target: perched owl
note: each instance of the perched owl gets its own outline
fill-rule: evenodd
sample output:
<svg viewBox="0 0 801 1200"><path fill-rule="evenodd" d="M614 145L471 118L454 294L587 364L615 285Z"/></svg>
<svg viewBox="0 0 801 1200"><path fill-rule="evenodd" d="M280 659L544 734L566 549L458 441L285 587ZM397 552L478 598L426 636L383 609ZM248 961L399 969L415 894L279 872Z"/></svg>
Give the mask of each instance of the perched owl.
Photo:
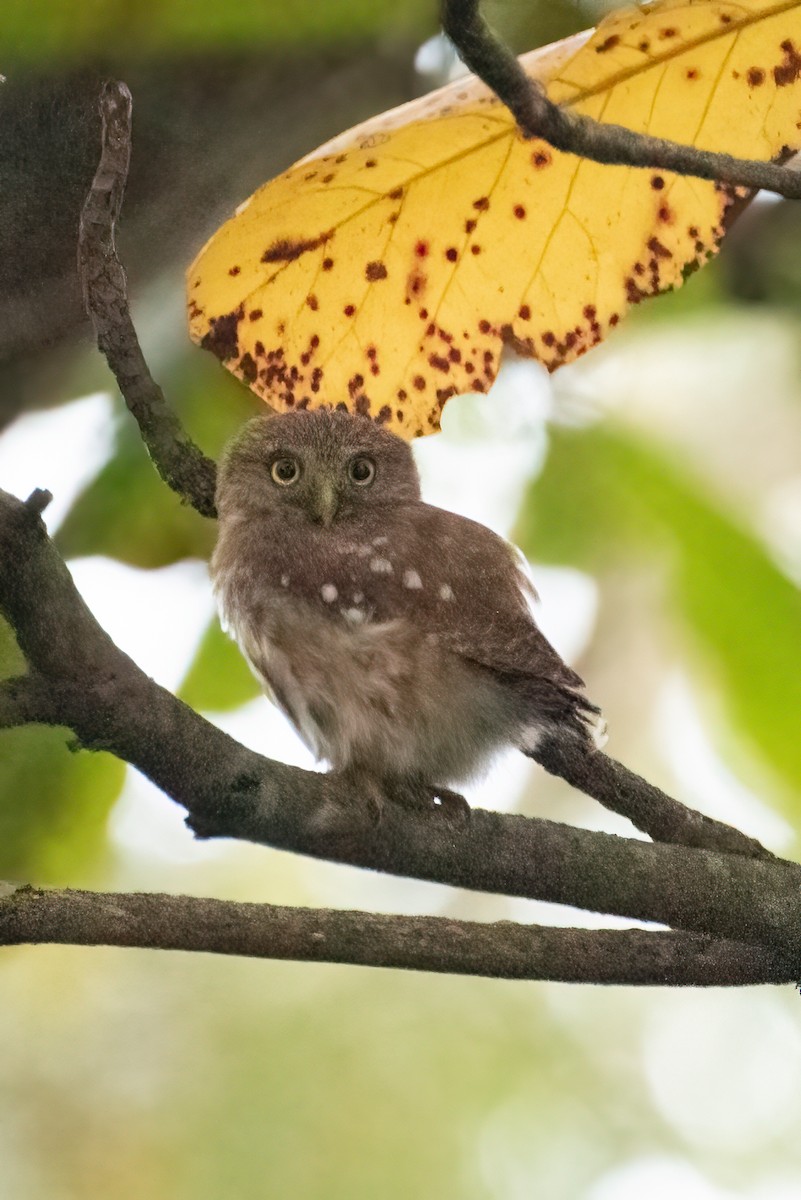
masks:
<svg viewBox="0 0 801 1200"><path fill-rule="evenodd" d="M531 755L544 733L589 744L595 708L583 695L581 678L565 665L537 627L529 607L534 594L518 551L484 526L422 502L418 475L408 444L367 418L337 411L321 410L255 418L245 425L226 450L218 475L219 536L210 567L223 624L233 633L253 669L315 755L352 778L379 810L385 797L412 804L459 801L449 787L475 776L498 748L511 745Z"/></svg>

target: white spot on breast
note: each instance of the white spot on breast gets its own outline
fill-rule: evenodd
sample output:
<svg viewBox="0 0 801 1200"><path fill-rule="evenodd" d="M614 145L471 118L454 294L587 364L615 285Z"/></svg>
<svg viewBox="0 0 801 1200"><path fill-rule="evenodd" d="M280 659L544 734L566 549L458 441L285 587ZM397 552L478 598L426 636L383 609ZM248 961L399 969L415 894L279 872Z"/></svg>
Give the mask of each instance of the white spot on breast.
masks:
<svg viewBox="0 0 801 1200"><path fill-rule="evenodd" d="M372 542L373 546L382 546L388 544L388 536L379 536L374 538Z"/></svg>
<svg viewBox="0 0 801 1200"><path fill-rule="evenodd" d="M390 574L394 571L391 563L387 558L375 557L370 562L370 568L374 573L383 574Z"/></svg>
<svg viewBox="0 0 801 1200"><path fill-rule="evenodd" d="M323 600L327 603L332 603L336 601L338 597L338 591L335 585L326 582L321 588L321 595Z"/></svg>
<svg viewBox="0 0 801 1200"><path fill-rule="evenodd" d="M452 588L447 584L443 584L439 589L439 595L442 600L451 601L454 599L454 594Z"/></svg>
<svg viewBox="0 0 801 1200"><path fill-rule="evenodd" d="M282 575L280 580L281 586L285 588L289 586L290 578L288 574Z"/></svg>
<svg viewBox="0 0 801 1200"><path fill-rule="evenodd" d="M404 571L403 578L404 587L411 589L420 589L423 587L421 578L417 571L413 569L408 569Z"/></svg>
<svg viewBox="0 0 801 1200"><path fill-rule="evenodd" d="M365 621L365 615L364 611L353 606L352 608L340 609L340 613L348 622L356 624Z"/></svg>
<svg viewBox="0 0 801 1200"><path fill-rule="evenodd" d="M363 593L358 591L353 594L353 602L357 605L362 603L364 599Z"/></svg>

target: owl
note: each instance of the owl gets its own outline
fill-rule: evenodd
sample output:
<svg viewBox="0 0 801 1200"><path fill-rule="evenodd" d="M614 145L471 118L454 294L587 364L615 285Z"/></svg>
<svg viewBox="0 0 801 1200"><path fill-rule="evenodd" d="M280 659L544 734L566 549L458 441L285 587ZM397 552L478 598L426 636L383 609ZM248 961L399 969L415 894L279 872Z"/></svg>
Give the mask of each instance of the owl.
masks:
<svg viewBox="0 0 801 1200"><path fill-rule="evenodd" d="M348 777L379 812L386 799L417 806L465 803L453 788L475 776L501 747L512 746L533 757L542 738L551 735L589 749L597 708L584 696L582 679L564 663L537 627L531 609L534 596L521 553L481 524L424 503L410 445L366 417L323 409L255 418L246 424L226 449L218 473L219 535L210 568L223 626L231 632L258 678L317 758Z"/></svg>

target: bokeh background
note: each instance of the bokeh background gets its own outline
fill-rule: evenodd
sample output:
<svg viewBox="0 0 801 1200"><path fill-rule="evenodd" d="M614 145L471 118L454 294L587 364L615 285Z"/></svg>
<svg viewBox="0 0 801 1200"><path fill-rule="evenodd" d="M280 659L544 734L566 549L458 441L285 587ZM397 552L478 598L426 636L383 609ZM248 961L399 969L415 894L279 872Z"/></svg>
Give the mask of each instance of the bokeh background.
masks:
<svg viewBox="0 0 801 1200"><path fill-rule="evenodd" d="M648 992L433 977L385 971L119 950L30 947L0 953L0 1172L4 1200L237 1200L444 1197L460 1200L627 1200L681 1196L694 1200L794 1200L801 1192L801 998L791 988ZM256 186L341 129L438 85L454 66L437 35L435 0L239 0L5 0L0 15L5 83L0 89L0 485L22 496L38 485L56 494L46 519L88 602L110 633L154 677L260 752L306 765L307 756L217 629L205 568L215 531L159 484L83 320L74 263L78 212L97 157L96 95L103 77L124 77L134 93L134 156L119 243L130 277L135 320L151 367L196 440L213 456L257 402L212 359L187 343L182 272L204 240ZM610 723L610 752L690 804L742 826L778 851L797 856L801 803L801 325L801 219L797 206L761 199L737 223L720 258L677 292L639 308L607 344L550 380L535 364L508 363L491 395L450 401L441 434L416 446L427 498L513 534L534 564L544 629L585 678ZM0 879L64 886L181 892L251 900L539 922L599 924L593 915L386 878L242 844L195 844L175 807L135 773L108 756L69 752L59 732L28 728L0 733ZM632 830L514 755L470 791L471 802L622 832ZM495 1L486 10L520 51L594 24L603 8L569 0ZM0 671L19 670L19 654L7 629L0 630Z"/></svg>

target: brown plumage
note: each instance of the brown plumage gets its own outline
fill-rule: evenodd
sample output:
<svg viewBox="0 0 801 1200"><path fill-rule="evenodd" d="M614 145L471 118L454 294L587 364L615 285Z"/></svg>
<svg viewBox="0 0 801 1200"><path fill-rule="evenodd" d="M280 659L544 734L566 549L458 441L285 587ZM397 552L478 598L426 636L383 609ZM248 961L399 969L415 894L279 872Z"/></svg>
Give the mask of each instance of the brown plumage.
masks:
<svg viewBox="0 0 801 1200"><path fill-rule="evenodd" d="M543 733L586 741L595 707L583 696L581 679L567 667L536 626L530 607L533 591L516 550L482 525L423 503L410 446L365 417L321 410L253 419L229 445L219 471L217 498L220 526L211 568L221 615L255 671L318 758L358 778L378 805L384 796L415 801L454 797L447 787L473 776L505 744L532 753Z"/></svg>

